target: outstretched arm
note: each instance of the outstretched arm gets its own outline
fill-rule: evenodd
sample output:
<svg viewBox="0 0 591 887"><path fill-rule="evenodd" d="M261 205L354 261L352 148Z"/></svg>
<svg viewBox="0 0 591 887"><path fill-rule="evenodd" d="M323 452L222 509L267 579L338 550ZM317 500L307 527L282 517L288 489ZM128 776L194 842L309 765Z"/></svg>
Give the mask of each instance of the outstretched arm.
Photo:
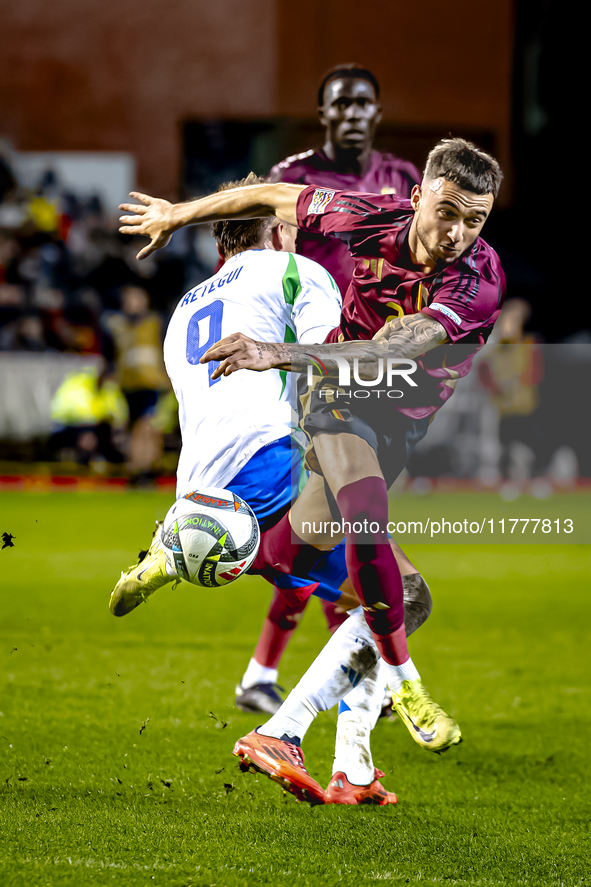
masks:
<svg viewBox="0 0 591 887"><path fill-rule="evenodd" d="M243 369L258 371L274 368L296 372L306 372L308 365L314 365L321 361L339 356L349 360L358 358L360 370L373 376L375 361L381 357L413 359L447 341L447 333L439 322L425 315L419 313L392 320L379 330L373 340L309 346L298 344L258 342L238 333L225 338L211 347L201 359L201 363L221 361L212 375L212 379Z"/></svg>
<svg viewBox="0 0 591 887"><path fill-rule="evenodd" d="M296 208L299 194L307 186L280 183L247 186L219 192L191 202L176 204L138 192L131 192L131 196L140 201L140 204L122 204L119 209L135 215L124 215L120 217L120 232L126 234L140 234L150 238L150 243L138 253L138 258L143 258L165 245L173 232L186 225L213 222L229 219L245 219L272 216L293 225L297 225Z"/></svg>

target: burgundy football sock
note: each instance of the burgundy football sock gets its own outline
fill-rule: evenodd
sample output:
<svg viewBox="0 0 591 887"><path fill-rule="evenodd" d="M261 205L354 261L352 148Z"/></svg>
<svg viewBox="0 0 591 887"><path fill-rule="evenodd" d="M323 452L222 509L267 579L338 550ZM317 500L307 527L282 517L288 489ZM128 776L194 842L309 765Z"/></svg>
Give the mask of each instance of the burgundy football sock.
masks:
<svg viewBox="0 0 591 887"><path fill-rule="evenodd" d="M308 602L307 600L291 604L287 602L279 589L274 588L273 599L264 622L254 654L254 658L259 664L269 668L278 668L282 656L303 613Z"/></svg>
<svg viewBox="0 0 591 887"><path fill-rule="evenodd" d="M258 554L249 572L264 574L273 585L273 573L277 571L299 577L306 577L323 554L323 552L306 543L297 536L293 530L287 513L280 521L268 530L262 533Z"/></svg>
<svg viewBox="0 0 591 887"><path fill-rule="evenodd" d="M390 664L395 665L401 665L409 659L406 632L404 624L397 629L389 634L380 636L374 634L374 640L383 659Z"/></svg>
<svg viewBox="0 0 591 887"><path fill-rule="evenodd" d="M404 626L404 606L402 581L399 569L389 544L387 533L388 511L387 487L383 478L367 477L346 485L338 492L336 499L342 517L346 540L346 560L350 579L365 608L366 618L385 661L396 665L401 664L408 659Z"/></svg>

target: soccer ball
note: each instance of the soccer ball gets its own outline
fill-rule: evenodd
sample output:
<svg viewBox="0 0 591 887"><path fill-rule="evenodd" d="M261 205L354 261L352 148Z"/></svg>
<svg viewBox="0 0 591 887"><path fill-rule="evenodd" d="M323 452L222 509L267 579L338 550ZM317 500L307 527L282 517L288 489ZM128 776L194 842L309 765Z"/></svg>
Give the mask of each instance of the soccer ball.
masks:
<svg viewBox="0 0 591 887"><path fill-rule="evenodd" d="M208 588L226 585L239 577L251 566L258 552L260 537L258 522L252 510L244 500L228 490L216 488L207 488L189 494L175 502L165 517L162 530L162 543L168 562L180 577L196 585Z"/></svg>

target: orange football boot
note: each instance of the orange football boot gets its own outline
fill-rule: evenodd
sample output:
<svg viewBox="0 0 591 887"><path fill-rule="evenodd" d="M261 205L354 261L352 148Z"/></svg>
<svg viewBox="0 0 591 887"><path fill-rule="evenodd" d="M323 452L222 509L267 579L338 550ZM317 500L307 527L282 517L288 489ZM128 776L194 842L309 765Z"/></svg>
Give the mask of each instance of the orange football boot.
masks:
<svg viewBox="0 0 591 887"><path fill-rule="evenodd" d="M233 753L240 758L240 768L243 772L254 771L262 773L278 783L286 791L290 792L299 800L315 805L326 803L324 790L310 775L304 765L304 755L300 747L287 741L259 734L255 730L236 742Z"/></svg>
<svg viewBox="0 0 591 887"><path fill-rule="evenodd" d="M338 772L333 775L330 781L325 794L325 804L345 804L349 805L366 804L374 804L382 806L398 803L398 799L395 794L387 791L378 780L386 774L376 768L374 781L368 785L360 786L351 784L343 772Z"/></svg>

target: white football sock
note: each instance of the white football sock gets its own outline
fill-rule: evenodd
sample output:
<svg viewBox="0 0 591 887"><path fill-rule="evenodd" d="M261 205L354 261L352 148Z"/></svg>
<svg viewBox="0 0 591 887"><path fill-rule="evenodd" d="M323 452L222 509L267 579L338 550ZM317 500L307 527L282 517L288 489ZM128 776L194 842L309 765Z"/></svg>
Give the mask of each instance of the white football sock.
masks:
<svg viewBox="0 0 591 887"><path fill-rule="evenodd" d="M306 732L318 713L318 709L314 705L310 697L297 693L297 686L289 695L277 713L263 725L257 728L258 733L280 739L286 737L297 739L301 742Z"/></svg>
<svg viewBox="0 0 591 887"><path fill-rule="evenodd" d="M364 678L362 682L345 696L341 703L338 717L333 768L333 775L340 771L344 773L350 783L356 785L369 785L375 780L375 774L370 745L370 734L378 719L382 707L385 679L382 667L383 663L381 659L375 668Z"/></svg>
<svg viewBox="0 0 591 887"><path fill-rule="evenodd" d="M397 693L401 689L403 681L408 680L415 680L420 679L420 675L410 657L406 662L401 665L392 665L383 661L385 682L389 690L393 693Z"/></svg>
<svg viewBox="0 0 591 887"><path fill-rule="evenodd" d="M276 683L278 676L278 670L274 668L269 668L260 664L252 657L241 681L241 686L246 689L260 683Z"/></svg>
<svg viewBox="0 0 591 887"><path fill-rule="evenodd" d="M348 618L333 635L278 711L258 732L265 735L281 738L284 734L302 739L317 713L332 708L375 667L379 656L373 638L363 615L363 611L360 607L350 613Z"/></svg>

